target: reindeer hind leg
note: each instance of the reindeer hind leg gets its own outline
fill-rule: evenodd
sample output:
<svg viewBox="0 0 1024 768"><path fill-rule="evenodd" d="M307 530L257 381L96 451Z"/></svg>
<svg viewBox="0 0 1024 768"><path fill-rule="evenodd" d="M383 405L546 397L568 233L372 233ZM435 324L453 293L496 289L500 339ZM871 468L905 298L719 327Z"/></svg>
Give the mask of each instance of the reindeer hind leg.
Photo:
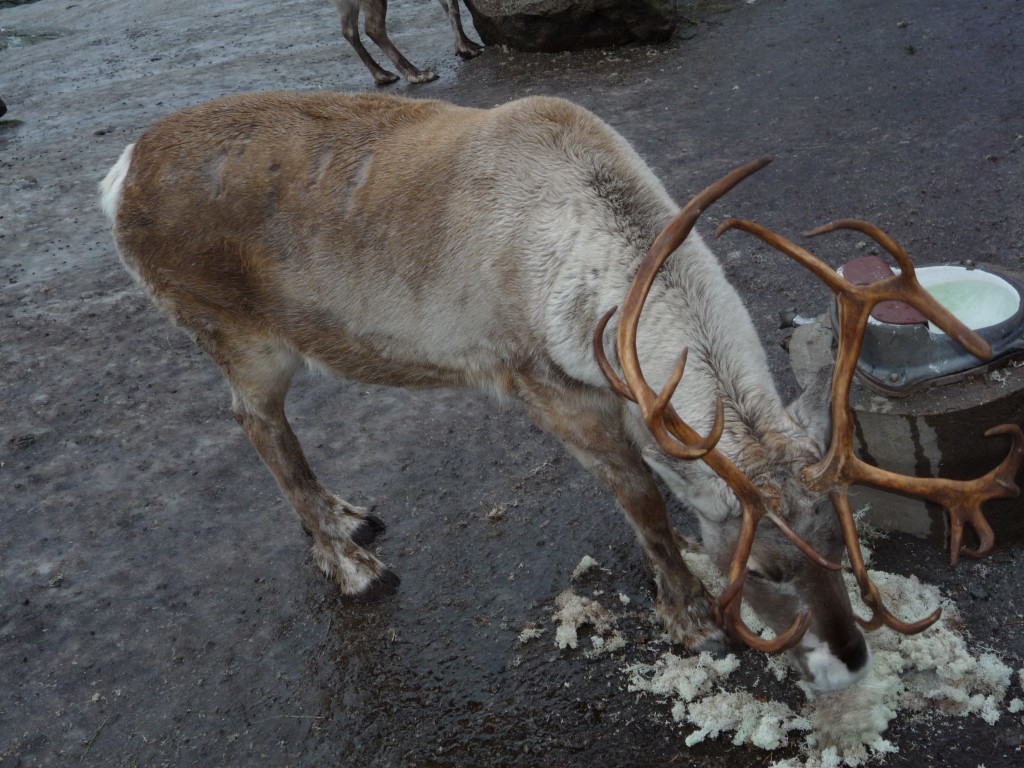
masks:
<svg viewBox="0 0 1024 768"><path fill-rule="evenodd" d="M318 566L338 583L341 593L365 600L372 600L395 592L400 579L365 548L384 528L383 523L365 509L346 502L323 486L306 460L300 444L285 415L285 397L293 375L302 364L302 357L282 343L235 330L232 334L206 332L196 336L200 346L216 361L230 384L232 392L232 413L292 504L313 541L313 553Z"/></svg>
<svg viewBox="0 0 1024 768"><path fill-rule="evenodd" d="M399 80L398 75L381 67L364 46L359 34L358 25L358 17L361 4L358 0L333 0L340 17L342 34L352 47L373 77L376 85L382 86L391 84Z"/></svg>
<svg viewBox="0 0 1024 768"><path fill-rule="evenodd" d="M365 28L367 35L389 58L410 83L423 83L436 80L438 76L431 70L421 70L411 63L397 48L388 35L385 22L387 6L386 0L363 0L363 10L365 18Z"/></svg>
<svg viewBox="0 0 1024 768"><path fill-rule="evenodd" d="M467 60L478 56L483 50L483 46L477 43L467 36L464 30L459 9L459 0L437 0L450 20L456 39L456 52L462 58Z"/></svg>

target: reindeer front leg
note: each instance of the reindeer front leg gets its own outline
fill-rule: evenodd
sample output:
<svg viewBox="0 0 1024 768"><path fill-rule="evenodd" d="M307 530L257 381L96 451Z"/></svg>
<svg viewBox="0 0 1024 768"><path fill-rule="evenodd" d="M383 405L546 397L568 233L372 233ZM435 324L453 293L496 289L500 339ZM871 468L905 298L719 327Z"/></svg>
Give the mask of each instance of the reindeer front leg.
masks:
<svg viewBox="0 0 1024 768"><path fill-rule="evenodd" d="M690 650L702 650L718 646L724 642L724 634L713 624L711 608L714 599L685 563L680 552L680 537L669 521L664 499L649 469L640 462L627 478L600 465L588 468L611 489L634 527L657 586L656 609L670 637Z"/></svg>
<svg viewBox="0 0 1024 768"><path fill-rule="evenodd" d="M519 394L527 405L530 416L541 429L558 438L586 469L612 491L634 527L657 586L656 609L670 637L691 651L716 648L725 643L725 636L713 623L711 608L714 599L685 563L680 552L682 538L670 523L664 499L650 470L622 424L622 406L607 392L567 392L559 388L529 382Z"/></svg>

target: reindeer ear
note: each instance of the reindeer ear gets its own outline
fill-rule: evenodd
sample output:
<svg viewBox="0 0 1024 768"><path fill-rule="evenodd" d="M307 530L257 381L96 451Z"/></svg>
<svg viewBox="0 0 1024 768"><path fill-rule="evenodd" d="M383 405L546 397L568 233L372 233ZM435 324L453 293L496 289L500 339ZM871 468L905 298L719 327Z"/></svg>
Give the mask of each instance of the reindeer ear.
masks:
<svg viewBox="0 0 1024 768"><path fill-rule="evenodd" d="M831 419L831 390L833 366L829 365L818 370L810 379L801 395L787 407L791 416L808 434L818 445L820 452L824 453L831 439L832 424Z"/></svg>

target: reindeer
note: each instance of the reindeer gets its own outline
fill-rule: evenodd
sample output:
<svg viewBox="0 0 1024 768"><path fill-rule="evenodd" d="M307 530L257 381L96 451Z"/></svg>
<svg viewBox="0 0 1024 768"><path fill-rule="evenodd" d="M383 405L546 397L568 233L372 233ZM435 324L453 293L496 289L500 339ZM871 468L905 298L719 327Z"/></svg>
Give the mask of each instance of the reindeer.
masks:
<svg viewBox="0 0 1024 768"><path fill-rule="evenodd" d="M437 75L431 70L420 70L405 58L390 39L386 29L387 0L332 0L340 16L342 32L370 72L378 86L391 84L399 79L398 75L383 68L377 63L363 45L358 33L358 17L361 9L365 16L365 30L368 36L383 51L410 83L424 83L437 79ZM466 35L462 24L458 0L437 0L448 15L456 40L456 52L462 58L467 60L478 56L482 51L482 46L472 40Z"/></svg>
<svg viewBox="0 0 1024 768"><path fill-rule="evenodd" d="M655 578L657 610L672 638L691 651L736 638L765 651L786 650L813 688L842 689L864 675L871 659L838 570L844 542L872 615L866 624L919 632L939 615L904 625L886 609L863 565L844 486L862 481L923 494L951 509L956 559L963 523L987 530L980 506L988 498L1012 495L1024 437L1017 426L998 427L1013 443L1001 466L972 483L873 474L854 457L846 396L867 310L882 298L908 300L981 357L985 342L965 328L916 284L911 263L887 236L862 222L836 223L861 228L890 250L903 268L900 276L868 287L850 287L814 256L750 222L728 220L724 227L746 229L807 264L839 293L844 338L831 387L826 374L788 407L780 400L749 313L694 225L702 210L768 160L743 165L679 208L627 141L590 112L560 99L533 97L485 110L370 94L270 93L228 97L173 113L127 147L100 186L122 262L155 301L219 366L232 390L232 412L312 535L314 559L345 595L370 600L394 592L400 579L366 548L384 528L382 520L323 487L308 463L284 413L285 396L293 376L305 363L361 382L408 387L467 386L522 403L532 421L559 440L614 495L632 524ZM716 599L687 569L655 475L697 516L704 548L729 576L729 587ZM744 596L778 636L770 641L753 634L738 616ZM621 319L611 310L625 298ZM646 381L667 382L657 392Z"/></svg>

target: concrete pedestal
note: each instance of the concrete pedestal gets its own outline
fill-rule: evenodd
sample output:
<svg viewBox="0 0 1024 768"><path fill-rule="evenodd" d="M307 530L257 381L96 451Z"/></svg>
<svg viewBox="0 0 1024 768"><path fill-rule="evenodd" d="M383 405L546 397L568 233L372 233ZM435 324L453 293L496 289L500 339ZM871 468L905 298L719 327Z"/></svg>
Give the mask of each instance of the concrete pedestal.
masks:
<svg viewBox="0 0 1024 768"><path fill-rule="evenodd" d="M967 480L983 475L1003 460L1010 443L1003 437L984 438L984 431L1003 422L1024 425L1024 360L1017 360L994 370L955 383L925 389L900 399L882 396L854 379L850 403L856 426L856 449L862 460L902 474ZM867 520L878 529L904 531L945 544L948 536L948 520L942 509L913 497L907 497L867 487L853 486L850 496L854 510L868 507ZM790 343L791 362L798 382L804 387L817 370L833 362L833 335L826 316L814 323L796 328ZM984 507L986 515L995 532L997 546L1024 543L1024 498L991 500ZM1024 488L1024 468L1015 481Z"/></svg>

